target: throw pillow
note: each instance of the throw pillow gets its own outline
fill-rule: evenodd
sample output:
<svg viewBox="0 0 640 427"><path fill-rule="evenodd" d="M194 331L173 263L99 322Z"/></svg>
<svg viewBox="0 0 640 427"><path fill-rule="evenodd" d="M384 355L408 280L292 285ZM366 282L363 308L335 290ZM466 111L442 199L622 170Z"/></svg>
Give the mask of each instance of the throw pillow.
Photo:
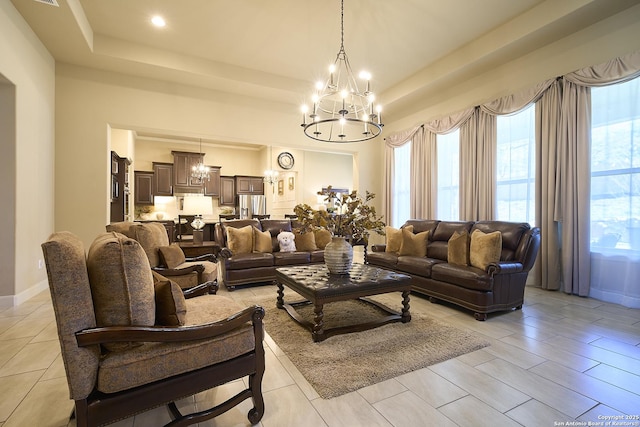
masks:
<svg viewBox="0 0 640 427"><path fill-rule="evenodd" d="M415 234L406 227L402 229L402 239L399 252L399 256L411 256L424 257L427 253L427 244L429 231L425 231L417 234Z"/></svg>
<svg viewBox="0 0 640 427"><path fill-rule="evenodd" d="M332 239L331 233L326 229L317 229L313 231L316 245L319 250L324 250L327 244L331 242L331 237Z"/></svg>
<svg viewBox="0 0 640 427"><path fill-rule="evenodd" d="M139 242L146 252L151 267L155 267L159 266L161 262L158 247L169 246L169 241L167 231L163 224L155 222L148 223L135 223L134 228L135 240Z"/></svg>
<svg viewBox="0 0 640 427"><path fill-rule="evenodd" d="M448 263L458 265L469 266L469 234L466 229L461 232L457 231L452 235L448 242Z"/></svg>
<svg viewBox="0 0 640 427"><path fill-rule="evenodd" d="M318 248L316 244L314 232L308 231L302 234L299 229L293 230L296 249L298 251L307 251L309 252L317 250Z"/></svg>
<svg viewBox="0 0 640 427"><path fill-rule="evenodd" d="M154 280L156 311L156 317L155 324L159 326L181 326L185 324L185 321L187 309L185 299L182 290L178 284L168 279L164 278L156 281L157 276L154 276Z"/></svg>
<svg viewBox="0 0 640 427"><path fill-rule="evenodd" d="M170 269L174 269L185 262L186 260L183 250L177 245L171 245L167 246L159 247L160 257L163 263L166 267Z"/></svg>
<svg viewBox="0 0 640 427"><path fill-rule="evenodd" d="M87 268L94 305L97 326L121 326L125 325L150 326L155 325L155 295L152 272L147 256L138 242L118 233L106 233L96 237L88 252L87 261ZM104 343L104 347L112 351L126 350L142 343Z"/></svg>
<svg viewBox="0 0 640 427"><path fill-rule="evenodd" d="M404 229L413 232L413 225L401 229L397 229L390 226L385 226L386 245L385 252L394 253L399 253L402 242L402 230Z"/></svg>
<svg viewBox="0 0 640 427"><path fill-rule="evenodd" d="M273 249L272 244L272 240L270 232L268 230L262 231L258 230L256 227L252 227L253 229L253 252L264 253L272 253Z"/></svg>
<svg viewBox="0 0 640 427"><path fill-rule="evenodd" d="M470 264L475 267L486 271L488 264L499 262L502 248L502 237L499 231L488 233L475 229L471 235L470 244Z"/></svg>
<svg viewBox="0 0 640 427"><path fill-rule="evenodd" d="M233 255L252 253L253 249L253 225L248 225L240 228L230 227L226 227L228 247L231 251Z"/></svg>

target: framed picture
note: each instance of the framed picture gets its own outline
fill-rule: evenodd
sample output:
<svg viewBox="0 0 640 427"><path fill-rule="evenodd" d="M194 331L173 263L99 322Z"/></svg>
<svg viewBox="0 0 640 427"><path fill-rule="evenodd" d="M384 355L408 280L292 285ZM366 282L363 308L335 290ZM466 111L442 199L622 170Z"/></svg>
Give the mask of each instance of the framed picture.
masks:
<svg viewBox="0 0 640 427"><path fill-rule="evenodd" d="M280 196L284 195L284 180L280 179L282 180L278 180L278 195Z"/></svg>
<svg viewBox="0 0 640 427"><path fill-rule="evenodd" d="M294 177L292 176L288 178L288 189L291 191L295 190L294 189Z"/></svg>

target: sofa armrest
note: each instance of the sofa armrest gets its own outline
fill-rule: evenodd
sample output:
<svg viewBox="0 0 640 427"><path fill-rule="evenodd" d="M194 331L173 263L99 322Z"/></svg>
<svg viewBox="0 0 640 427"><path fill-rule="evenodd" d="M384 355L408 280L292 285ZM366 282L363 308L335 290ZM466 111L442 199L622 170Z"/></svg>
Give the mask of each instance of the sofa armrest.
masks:
<svg viewBox="0 0 640 427"><path fill-rule="evenodd" d="M385 252L386 248L386 244L375 244L371 246L372 251L375 252Z"/></svg>
<svg viewBox="0 0 640 427"><path fill-rule="evenodd" d="M523 267L522 263L518 262L501 262L497 263L491 263L487 268L487 272L492 276L500 274L508 274L515 273L523 271Z"/></svg>
<svg viewBox="0 0 640 427"><path fill-rule="evenodd" d="M156 326L121 326L99 327L82 330L76 333L77 346L84 347L99 344L114 342L182 342L212 338L224 334L249 322L253 323L255 330L261 334L255 337L261 341L262 322L265 312L264 308L254 305L243 310L221 321L200 325L176 327Z"/></svg>
<svg viewBox="0 0 640 427"><path fill-rule="evenodd" d="M233 254L231 250L226 247L223 247L220 251L218 257L224 259L226 259L232 257Z"/></svg>

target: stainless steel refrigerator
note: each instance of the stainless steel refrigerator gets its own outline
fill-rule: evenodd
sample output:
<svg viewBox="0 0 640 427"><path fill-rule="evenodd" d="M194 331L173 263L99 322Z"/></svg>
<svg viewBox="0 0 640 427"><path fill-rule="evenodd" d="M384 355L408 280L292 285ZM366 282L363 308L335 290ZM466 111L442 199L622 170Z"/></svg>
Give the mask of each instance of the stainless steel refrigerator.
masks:
<svg viewBox="0 0 640 427"><path fill-rule="evenodd" d="M238 195L237 200L236 213L239 214L241 219L252 218L252 215L262 215L266 214L266 197L263 195Z"/></svg>

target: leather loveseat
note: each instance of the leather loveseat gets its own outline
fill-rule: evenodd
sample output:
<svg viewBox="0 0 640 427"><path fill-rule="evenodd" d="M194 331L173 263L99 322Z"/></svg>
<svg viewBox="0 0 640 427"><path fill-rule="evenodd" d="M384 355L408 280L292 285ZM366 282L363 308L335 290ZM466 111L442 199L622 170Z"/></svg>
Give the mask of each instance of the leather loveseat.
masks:
<svg viewBox="0 0 640 427"><path fill-rule="evenodd" d="M222 221L215 224L215 241L222 247L219 257L219 271L218 280L224 284L230 291L234 290L236 286L249 284L272 283L275 279L275 269L279 267L304 264L324 263L324 248L330 240L330 235L328 231L319 232L302 235L296 234L295 240L297 248L297 252L280 252L277 236L281 231L296 232L292 227L291 219L241 219L237 220ZM229 241L229 228L241 229L250 226L263 233L268 232L271 242L270 248L259 250L254 245L253 249L244 253L235 253Z"/></svg>
<svg viewBox="0 0 640 427"><path fill-rule="evenodd" d="M477 320L486 320L488 313L522 307L524 298L524 290L528 274L534 263L540 244L540 228L532 228L526 223L517 223L498 221L459 222L455 221L419 220L413 219L406 222L401 228L412 226L414 235L428 230L426 256L401 255L387 251L386 245L374 245L367 257L367 263L410 275L412 279L412 290L428 296L431 301L443 300L473 311ZM489 263L484 269L471 265L454 264L448 261L458 255L449 252L449 242L455 232L457 237L466 231L470 239L476 229L486 234L499 231L501 236L501 250L499 247L499 261ZM467 247L470 255L473 245Z"/></svg>

